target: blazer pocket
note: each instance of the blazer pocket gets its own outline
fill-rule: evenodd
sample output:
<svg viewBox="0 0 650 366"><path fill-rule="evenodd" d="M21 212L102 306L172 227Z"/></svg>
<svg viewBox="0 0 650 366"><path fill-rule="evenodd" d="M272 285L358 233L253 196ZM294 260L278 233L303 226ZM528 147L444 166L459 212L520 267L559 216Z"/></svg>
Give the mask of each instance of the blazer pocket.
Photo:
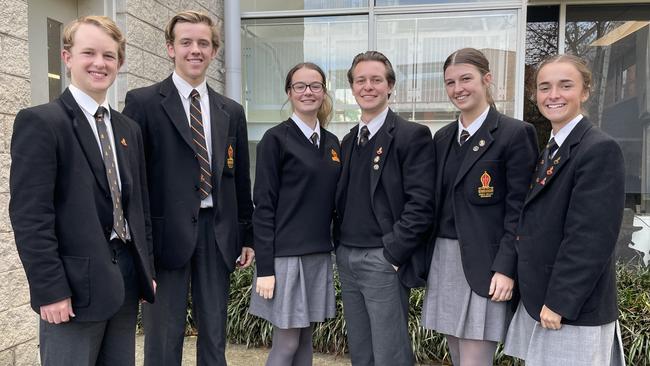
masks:
<svg viewBox="0 0 650 366"><path fill-rule="evenodd" d="M475 205L492 205L501 202L505 196L505 191L506 187L505 180L506 178L502 160L491 160L489 161L481 161L477 162L467 175L465 179L465 194L469 202Z"/></svg>
<svg viewBox="0 0 650 366"><path fill-rule="evenodd" d="M236 163L237 165L236 158L237 153L236 148L236 137L228 137L226 147L224 164L223 173L224 176L234 176L235 169Z"/></svg>
<svg viewBox="0 0 650 366"><path fill-rule="evenodd" d="M78 308L87 307L90 302L90 291L89 268L89 257L61 256L68 282L72 292L72 302L73 308Z"/></svg>

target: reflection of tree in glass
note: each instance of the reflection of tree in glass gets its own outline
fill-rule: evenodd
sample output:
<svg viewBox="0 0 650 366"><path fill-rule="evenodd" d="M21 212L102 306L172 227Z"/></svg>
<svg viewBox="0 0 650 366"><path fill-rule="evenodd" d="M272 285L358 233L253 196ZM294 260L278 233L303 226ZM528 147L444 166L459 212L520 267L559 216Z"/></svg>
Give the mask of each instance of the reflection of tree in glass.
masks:
<svg viewBox="0 0 650 366"><path fill-rule="evenodd" d="M527 22L526 41L525 70L525 77L524 120L533 124L538 132L538 138L539 146L545 145L549 137L550 129L550 125L547 119L539 112L534 98L536 90L534 76L536 67L542 60L551 55L557 54L558 50L558 38L559 24L556 22Z"/></svg>
<svg viewBox="0 0 650 366"><path fill-rule="evenodd" d="M584 107L593 123L599 126L601 123L602 113L602 109L604 105L605 90L608 64L610 58L611 46L599 47L590 46L592 43L604 36L623 23L620 21L597 21L595 22L567 22L566 27L565 49L566 53L572 54L580 57L586 60L592 72L593 78L591 89L591 95Z"/></svg>

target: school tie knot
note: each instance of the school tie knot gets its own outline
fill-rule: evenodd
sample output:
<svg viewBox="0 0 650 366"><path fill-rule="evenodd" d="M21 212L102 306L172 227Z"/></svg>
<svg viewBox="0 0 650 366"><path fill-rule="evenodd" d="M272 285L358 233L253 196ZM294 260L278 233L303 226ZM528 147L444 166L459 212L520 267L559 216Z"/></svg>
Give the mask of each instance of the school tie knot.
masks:
<svg viewBox="0 0 650 366"><path fill-rule="evenodd" d="M359 139L358 144L362 147L363 147L368 143L369 139L370 132L367 126L363 126L360 131Z"/></svg>
<svg viewBox="0 0 650 366"><path fill-rule="evenodd" d="M459 145L461 146L467 141L470 136L470 134L467 130L463 129L459 137Z"/></svg>

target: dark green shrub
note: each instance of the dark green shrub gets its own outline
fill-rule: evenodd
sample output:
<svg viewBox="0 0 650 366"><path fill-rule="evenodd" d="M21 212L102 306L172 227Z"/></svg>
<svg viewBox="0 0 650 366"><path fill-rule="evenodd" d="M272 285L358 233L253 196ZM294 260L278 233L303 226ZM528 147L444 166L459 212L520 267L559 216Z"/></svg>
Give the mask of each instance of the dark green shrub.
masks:
<svg viewBox="0 0 650 366"><path fill-rule="evenodd" d="M628 365L641 366L650 365L650 267L618 266L618 289L621 332ZM228 311L227 331L229 343L245 344L249 347L270 346L272 337L272 326L267 321L248 314L252 277L252 269L236 271L231 277L230 300ZM444 337L437 333L420 327L421 312L424 296L424 289L416 289L411 292L409 316L409 327L415 356L418 362L450 362ZM314 330L314 350L324 353L341 354L347 352L346 331L340 292L340 283L335 276L336 304L337 310L335 318L317 325ZM524 363L503 354L501 345L499 346L495 361L497 365L518 366ZM191 312L188 307L187 334L195 334Z"/></svg>

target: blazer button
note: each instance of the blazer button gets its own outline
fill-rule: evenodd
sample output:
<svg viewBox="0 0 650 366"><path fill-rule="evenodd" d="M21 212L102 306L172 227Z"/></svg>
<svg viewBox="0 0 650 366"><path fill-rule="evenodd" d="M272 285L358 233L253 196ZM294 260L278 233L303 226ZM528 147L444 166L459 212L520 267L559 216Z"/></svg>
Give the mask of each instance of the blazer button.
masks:
<svg viewBox="0 0 650 366"><path fill-rule="evenodd" d="M111 260L113 264L117 264L118 263L117 258L113 257Z"/></svg>
<svg viewBox="0 0 650 366"><path fill-rule="evenodd" d="M191 220L192 223L196 223L197 222L197 218L193 216Z"/></svg>
<svg viewBox="0 0 650 366"><path fill-rule="evenodd" d="M200 189L198 185L195 185L194 188L195 191L199 191L199 189Z"/></svg>
<svg viewBox="0 0 650 366"><path fill-rule="evenodd" d="M517 235L515 239L517 241L521 240L519 239L521 238Z"/></svg>

